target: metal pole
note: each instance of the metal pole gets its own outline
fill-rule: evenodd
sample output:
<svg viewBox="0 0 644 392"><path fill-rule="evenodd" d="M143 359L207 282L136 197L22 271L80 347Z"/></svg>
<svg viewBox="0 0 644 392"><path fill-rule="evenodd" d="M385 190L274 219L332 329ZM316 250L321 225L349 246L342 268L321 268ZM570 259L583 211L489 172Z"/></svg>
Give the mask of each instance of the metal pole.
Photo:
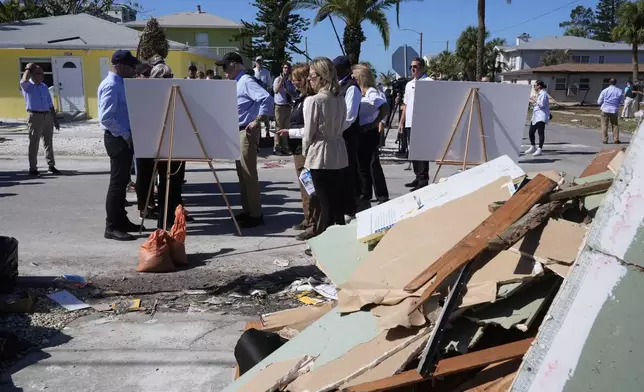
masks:
<svg viewBox="0 0 644 392"><path fill-rule="evenodd" d="M404 44L404 62L405 66L404 67L405 73L404 77L407 78L408 76L408 67L407 50L407 46L408 45Z"/></svg>
<svg viewBox="0 0 644 392"><path fill-rule="evenodd" d="M423 58L423 33L421 32L419 33L420 39L420 57Z"/></svg>
<svg viewBox="0 0 644 392"><path fill-rule="evenodd" d="M307 65L309 63L309 59L308 44L308 37L305 37L305 51L307 60L306 61Z"/></svg>
<svg viewBox="0 0 644 392"><path fill-rule="evenodd" d="M446 51L449 52L449 40L447 40L446 43Z"/></svg>

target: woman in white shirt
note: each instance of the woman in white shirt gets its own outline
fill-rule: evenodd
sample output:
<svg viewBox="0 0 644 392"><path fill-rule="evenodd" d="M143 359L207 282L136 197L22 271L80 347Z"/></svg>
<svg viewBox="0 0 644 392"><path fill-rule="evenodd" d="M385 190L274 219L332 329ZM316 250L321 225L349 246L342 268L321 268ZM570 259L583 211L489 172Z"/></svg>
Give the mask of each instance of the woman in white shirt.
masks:
<svg viewBox="0 0 644 392"><path fill-rule="evenodd" d="M375 80L371 69L364 65L355 65L353 69L353 76L362 92L362 97L359 112L360 136L357 154L358 170L360 177L362 198L359 209L363 210L371 207L371 200L374 188L377 200L381 203L388 201L389 197L384 173L379 160L380 133L378 125L387 115L390 109L384 94L377 89Z"/></svg>
<svg viewBox="0 0 644 392"><path fill-rule="evenodd" d="M533 156L538 156L542 155L542 150L545 139L545 127L550 118L549 100L545 83L538 79L535 83L534 88L537 94L533 101L534 104L531 125L529 129L529 135L531 146L529 149L525 151L525 154L533 153ZM538 132L539 138L539 147L537 148L535 144L535 133Z"/></svg>

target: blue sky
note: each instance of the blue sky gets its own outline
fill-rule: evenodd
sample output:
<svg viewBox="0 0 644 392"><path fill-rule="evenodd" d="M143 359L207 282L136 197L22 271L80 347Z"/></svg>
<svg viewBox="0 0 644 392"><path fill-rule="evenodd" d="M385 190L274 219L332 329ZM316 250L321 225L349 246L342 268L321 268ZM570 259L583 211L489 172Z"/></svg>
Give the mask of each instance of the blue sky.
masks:
<svg viewBox="0 0 644 392"><path fill-rule="evenodd" d="M516 36L524 32L535 38L562 34L563 30L559 27L559 23L569 18L570 10L579 5L595 8L597 0L514 0L508 5L505 0L487 0L487 26L493 37L504 37L510 44L514 44ZM461 31L468 25L477 25L476 0L425 0L402 4L400 16L401 28L407 28L423 32L423 55L435 54L445 49L448 40L450 51L454 49L456 41ZM177 12L196 10L196 5L200 4L203 11L236 21L245 20L252 21L257 13L250 0L139 0L140 5L153 16L160 16ZM397 47L404 44L411 45L418 51L418 34L398 30L395 21L395 10L389 12L391 32L390 37L390 47L386 50L376 29L366 23L362 25L368 40L362 44L361 61L370 61L379 73L391 69L391 55ZM311 25L305 34L308 38L309 55L313 57L320 56L334 57L341 53L329 22L325 21L317 25ZM341 38L344 26L341 21L335 19L336 24ZM303 16L312 18L313 13L309 11L302 11ZM303 60L302 56L294 56L295 61ZM536 18L545 13L549 15ZM299 47L304 48L303 42Z"/></svg>

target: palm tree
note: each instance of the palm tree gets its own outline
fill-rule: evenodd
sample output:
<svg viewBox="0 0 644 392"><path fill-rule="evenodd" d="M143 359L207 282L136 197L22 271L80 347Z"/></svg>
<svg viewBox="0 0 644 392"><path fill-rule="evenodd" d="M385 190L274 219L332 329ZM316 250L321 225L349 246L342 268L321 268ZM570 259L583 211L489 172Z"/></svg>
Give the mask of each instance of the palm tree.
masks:
<svg viewBox="0 0 644 392"><path fill-rule="evenodd" d="M302 8L306 9L317 10L317 13L312 23L316 24L330 17L334 16L345 22L345 28L343 38L344 49L354 65L358 63L361 50L361 45L366 39L362 27L362 23L366 21L375 26L379 31L383 41L385 49L389 48L390 32L389 24L385 12L395 6L397 24L399 27L399 14L400 4L404 2L415 1L423 1L421 0L292 0L296 8Z"/></svg>
<svg viewBox="0 0 644 392"><path fill-rule="evenodd" d="M507 69L507 64L498 60L499 52L498 47L507 45L507 41L502 38L494 38L486 43L486 52L485 56L486 60L485 62L486 74L490 74L489 75L493 81L496 79L496 75L503 72Z"/></svg>
<svg viewBox="0 0 644 392"><path fill-rule="evenodd" d="M465 30L462 31L456 43L456 48L454 53L462 65L462 70L465 75L465 79L471 81L476 80L480 80L480 77L477 77L477 58L478 48L477 39L478 32L476 27L472 26L468 26ZM483 69L479 71L481 75L485 75L486 71L484 60ZM490 35L486 31L484 35L484 40ZM485 44L483 47L485 52Z"/></svg>
<svg viewBox="0 0 644 392"><path fill-rule="evenodd" d="M477 44L476 63L476 79L479 80L484 75L485 61L485 43L486 35L485 16L486 0L477 0L478 26ZM506 0L506 4L510 4L512 0Z"/></svg>
<svg viewBox="0 0 644 392"><path fill-rule="evenodd" d="M639 0L635 3L627 2L622 4L618 10L619 24L614 29L612 33L614 40L623 41L632 45L633 82L639 80L638 46L644 43L644 0Z"/></svg>
<svg viewBox="0 0 644 392"><path fill-rule="evenodd" d="M381 72L379 76L379 80L384 86L388 86L391 85L396 78L396 74L392 71L388 71L385 73Z"/></svg>

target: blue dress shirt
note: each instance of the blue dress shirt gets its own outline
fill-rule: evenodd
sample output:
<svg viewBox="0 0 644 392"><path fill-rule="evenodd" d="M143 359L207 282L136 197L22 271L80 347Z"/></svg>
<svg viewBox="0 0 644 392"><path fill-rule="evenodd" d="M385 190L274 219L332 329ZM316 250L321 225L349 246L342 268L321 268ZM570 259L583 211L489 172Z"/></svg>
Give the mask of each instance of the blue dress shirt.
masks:
<svg viewBox="0 0 644 392"><path fill-rule="evenodd" d="M98 100L99 122L102 129L110 132L113 136L122 137L127 140L131 135L130 125L123 78L113 72L109 72L108 76L100 83L98 90Z"/></svg>
<svg viewBox="0 0 644 392"><path fill-rule="evenodd" d="M26 110L30 111L49 112L54 106L47 85L43 82L36 84L31 80L27 81L21 81L20 86L25 100Z"/></svg>
<svg viewBox="0 0 644 392"><path fill-rule="evenodd" d="M273 111L273 99L269 93L250 76L244 73L240 73L235 79L237 83L237 95L238 119L240 127L245 127L260 115L269 116Z"/></svg>
<svg viewBox="0 0 644 392"><path fill-rule="evenodd" d="M623 102L624 95L622 90L613 85L611 85L600 93L597 103L602 106L599 108L602 112L614 114L618 112L619 105Z"/></svg>

